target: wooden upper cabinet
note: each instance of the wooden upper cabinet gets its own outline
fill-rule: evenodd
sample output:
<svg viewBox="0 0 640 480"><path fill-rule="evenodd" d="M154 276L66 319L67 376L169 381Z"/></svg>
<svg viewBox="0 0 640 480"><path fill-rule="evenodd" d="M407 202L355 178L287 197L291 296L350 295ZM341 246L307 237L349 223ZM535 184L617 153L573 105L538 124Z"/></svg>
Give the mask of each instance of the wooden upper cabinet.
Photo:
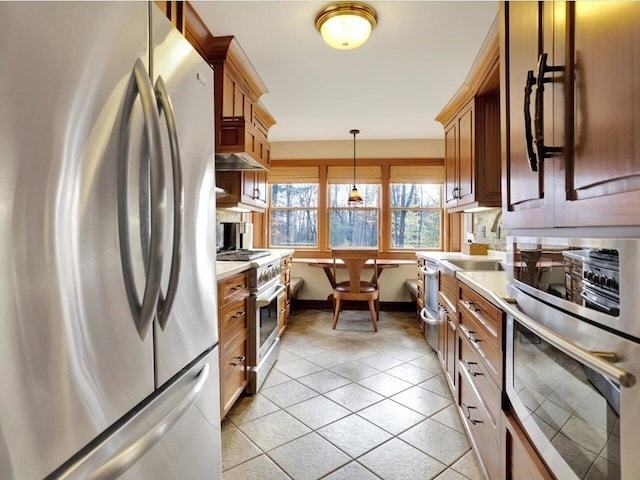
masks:
<svg viewBox="0 0 640 480"><path fill-rule="evenodd" d="M450 213L480 206L493 207L500 206L501 196L500 141L499 101L497 92L473 97L468 102L445 127L445 206Z"/></svg>
<svg viewBox="0 0 640 480"><path fill-rule="evenodd" d="M268 141L268 129L276 123L273 118L259 102L259 99L267 90L234 37L214 37L210 42L209 52L207 57L214 69L214 78L216 154L218 158L233 155L240 156L257 167L265 169L270 168L270 147Z"/></svg>
<svg viewBox="0 0 640 480"><path fill-rule="evenodd" d="M545 12L548 18L550 8L541 2L525 1L504 3L501 7L501 46L503 62L501 66L502 83L504 87L502 92L503 146L503 168L505 176L503 211L503 225L511 227L538 227L551 226L553 201L549 196L545 197L545 189L552 192L553 159L538 161L534 146L535 84L536 66L543 49L552 54L554 50L544 43L545 33L551 28L547 20L545 28ZM546 101L551 102L553 92L547 87ZM545 113L549 113L550 108L546 108Z"/></svg>
<svg viewBox="0 0 640 480"><path fill-rule="evenodd" d="M260 97L269 92L234 36L214 37L190 3L186 2L182 10L184 19L184 35L196 49L211 65L214 71L214 126L215 146L218 163L217 170L242 170L223 160L235 156L258 169L268 170L270 166L270 148L268 140L268 131L276 122L259 101Z"/></svg>
<svg viewBox="0 0 640 480"><path fill-rule="evenodd" d="M492 27L464 85L449 102L436 119L444 125L445 133L445 207L449 213L462 211L478 207L499 207L501 203L500 121L499 98L499 65L498 30L496 21Z"/></svg>
<svg viewBox="0 0 640 480"><path fill-rule="evenodd" d="M556 31L563 31L566 48L557 48L561 54L568 52L569 58L559 58L557 64L569 66L562 89L566 92L562 104L564 109L556 112L555 121L566 129L559 128L556 143L565 147L565 154L556 166L556 178L566 181L565 188L556 190L555 220L557 226L616 226L640 224L640 97L640 61L638 50L640 43L640 2L597 2L577 1L573 2L557 2Z"/></svg>
<svg viewBox="0 0 640 480"><path fill-rule="evenodd" d="M503 203L505 227L517 228L640 225L640 215L636 207L640 199L640 97L637 93L640 64L635 46L640 44L640 2L545 1L541 2L502 2L501 7L501 37L503 97L503 167L505 171ZM532 75L530 103L524 95L529 71ZM538 171L532 171L527 144L537 160ZM543 54L548 68L543 73L541 69ZM527 102L531 118L526 122ZM533 139L527 142L527 129Z"/></svg>
<svg viewBox="0 0 640 480"><path fill-rule="evenodd" d="M458 169L458 122L457 118L445 127L445 207L449 209L457 206Z"/></svg>

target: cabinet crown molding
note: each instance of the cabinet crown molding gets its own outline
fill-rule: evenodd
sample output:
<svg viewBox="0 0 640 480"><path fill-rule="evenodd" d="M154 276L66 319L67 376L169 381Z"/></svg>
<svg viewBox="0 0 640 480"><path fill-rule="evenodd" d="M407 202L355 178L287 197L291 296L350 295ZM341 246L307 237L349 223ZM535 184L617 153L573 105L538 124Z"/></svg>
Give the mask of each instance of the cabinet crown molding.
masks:
<svg viewBox="0 0 640 480"><path fill-rule="evenodd" d="M454 116L472 97L476 95L499 90L499 18L496 16L463 84L445 106L441 112L437 115L436 120L445 126L452 120Z"/></svg>

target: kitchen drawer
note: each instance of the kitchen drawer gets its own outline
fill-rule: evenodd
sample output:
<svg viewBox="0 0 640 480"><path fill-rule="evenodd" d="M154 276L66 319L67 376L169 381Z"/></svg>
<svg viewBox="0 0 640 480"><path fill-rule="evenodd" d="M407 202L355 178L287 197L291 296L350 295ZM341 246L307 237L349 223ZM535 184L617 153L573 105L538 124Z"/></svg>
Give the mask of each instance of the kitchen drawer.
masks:
<svg viewBox="0 0 640 480"><path fill-rule="evenodd" d="M248 341L245 335L244 337L237 337L235 342L220 350L220 372L221 394L221 402L222 418L225 415L248 384L247 358L248 346Z"/></svg>
<svg viewBox="0 0 640 480"><path fill-rule="evenodd" d="M481 464L485 471L487 479L500 479L500 460L501 456L500 443L500 434L501 416L496 423L487 411L477 392L474 388L471 377L465 368L458 368L458 391L459 407L464 424Z"/></svg>
<svg viewBox="0 0 640 480"><path fill-rule="evenodd" d="M456 301L458 297L458 283L455 277L440 270L439 275L439 291L440 295L446 302L448 309L451 313L455 313L457 308Z"/></svg>
<svg viewBox="0 0 640 480"><path fill-rule="evenodd" d="M225 305L235 298L249 294L249 272L246 271L239 274L219 282L218 285L218 294L219 308Z"/></svg>
<svg viewBox="0 0 640 480"><path fill-rule="evenodd" d="M462 335L457 335L458 347L458 370L466 370L466 373L479 397L492 419L494 424L498 424L499 419L501 415L501 391L499 387L495 382L493 376L488 369L484 361L479 358L476 348Z"/></svg>
<svg viewBox="0 0 640 480"><path fill-rule="evenodd" d="M459 287L459 310L472 316L489 337L501 348L503 319L503 312L466 285L460 282Z"/></svg>
<svg viewBox="0 0 640 480"><path fill-rule="evenodd" d="M247 336L248 328L248 306L249 296L235 301L220 309L220 318L219 318L221 333L220 338L223 349L227 343L232 342L234 338L240 334Z"/></svg>
<svg viewBox="0 0 640 480"><path fill-rule="evenodd" d="M477 357L485 364L487 371L498 386L502 384L502 368L503 364L502 357L502 351L497 339L489 333L477 319L477 317L471 314L466 308L461 308L459 318L459 335L463 336L468 341L470 346L474 349Z"/></svg>

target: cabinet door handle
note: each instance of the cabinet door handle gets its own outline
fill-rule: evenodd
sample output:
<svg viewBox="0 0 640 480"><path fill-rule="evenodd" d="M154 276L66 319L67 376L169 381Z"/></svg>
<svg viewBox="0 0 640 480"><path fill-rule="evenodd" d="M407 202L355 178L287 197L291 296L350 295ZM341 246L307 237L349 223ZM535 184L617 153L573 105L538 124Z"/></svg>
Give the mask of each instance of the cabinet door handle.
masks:
<svg viewBox="0 0 640 480"><path fill-rule="evenodd" d="M453 199L459 199L460 197L458 193L460 189L459 187L455 187L452 191L452 195Z"/></svg>
<svg viewBox="0 0 640 480"><path fill-rule="evenodd" d="M256 188L254 188L254 195L253 199L260 199L261 193L260 189Z"/></svg>
<svg viewBox="0 0 640 480"><path fill-rule="evenodd" d="M533 70L529 70L527 73L527 78L524 91L524 115L525 137L527 156L529 163L530 169L535 172L538 171L538 164L537 157L534 151L533 144L533 136L531 128L531 122L532 122L530 110L530 103L532 88L535 84L536 79L535 79Z"/></svg>
<svg viewBox="0 0 640 480"><path fill-rule="evenodd" d="M551 66L547 65L547 52L540 55L537 68L538 72L536 81L535 112L534 126L535 128L535 138L534 142L536 147L538 159L543 160L549 157L554 153L560 153L564 150L560 147L552 147L544 145L544 84L552 82L552 78L545 78L546 73L551 72L561 72L565 68L561 66Z"/></svg>
<svg viewBox="0 0 640 480"><path fill-rule="evenodd" d="M473 365L477 365L477 362L472 362L464 360L463 361L464 365L465 364L467 372L470 374L474 377L481 375L485 375L481 372L475 372L471 370L471 366Z"/></svg>
<svg viewBox="0 0 640 480"><path fill-rule="evenodd" d="M470 422L473 426L479 423L483 423L483 421L471 418L471 410L476 409L478 408L476 407L467 405L464 403L462 403L463 408L465 408L467 413L466 417Z"/></svg>
<svg viewBox="0 0 640 480"><path fill-rule="evenodd" d="M245 356L240 356L236 357L233 357L237 360L235 361L230 363L231 366L237 366L241 364L245 361Z"/></svg>

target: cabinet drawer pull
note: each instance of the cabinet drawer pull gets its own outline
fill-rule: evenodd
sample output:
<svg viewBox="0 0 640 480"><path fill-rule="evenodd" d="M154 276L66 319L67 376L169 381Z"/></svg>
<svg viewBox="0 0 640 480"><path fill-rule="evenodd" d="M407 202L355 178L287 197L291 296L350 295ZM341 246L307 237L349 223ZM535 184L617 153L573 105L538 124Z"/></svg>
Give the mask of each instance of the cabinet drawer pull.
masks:
<svg viewBox="0 0 640 480"><path fill-rule="evenodd" d="M462 403L463 408L465 408L467 413L466 417L470 422L473 426L479 423L484 423L482 422L484 421L471 418L471 410L476 409L477 409L477 407L471 406L469 406L464 403Z"/></svg>
<svg viewBox="0 0 640 480"><path fill-rule="evenodd" d="M231 289L228 289L232 292L243 289L245 288L244 284L239 284L229 288Z"/></svg>
<svg viewBox="0 0 640 480"><path fill-rule="evenodd" d="M238 357L233 357L237 360L235 361L230 363L231 366L237 366L241 364L245 361L245 356L236 356Z"/></svg>
<svg viewBox="0 0 640 480"><path fill-rule="evenodd" d="M239 311L230 317L232 319L236 319L244 317L246 314L247 313L243 311Z"/></svg>
<svg viewBox="0 0 640 480"><path fill-rule="evenodd" d="M477 343L482 341L481 339L477 339L471 335L477 333L475 332L467 329L461 325L460 326L460 327L464 334L468 339L470 341L474 343Z"/></svg>
<svg viewBox="0 0 640 480"><path fill-rule="evenodd" d="M480 308L476 306L476 303L470 301L462 300L461 299L461 303L469 310L473 312L477 312L481 310Z"/></svg>
<svg viewBox="0 0 640 480"><path fill-rule="evenodd" d="M463 361L464 365L465 364L467 372L470 374L474 377L481 375L484 375L484 373L480 372L475 372L471 370L471 366L473 365L477 365L477 362L472 362L464 360Z"/></svg>

